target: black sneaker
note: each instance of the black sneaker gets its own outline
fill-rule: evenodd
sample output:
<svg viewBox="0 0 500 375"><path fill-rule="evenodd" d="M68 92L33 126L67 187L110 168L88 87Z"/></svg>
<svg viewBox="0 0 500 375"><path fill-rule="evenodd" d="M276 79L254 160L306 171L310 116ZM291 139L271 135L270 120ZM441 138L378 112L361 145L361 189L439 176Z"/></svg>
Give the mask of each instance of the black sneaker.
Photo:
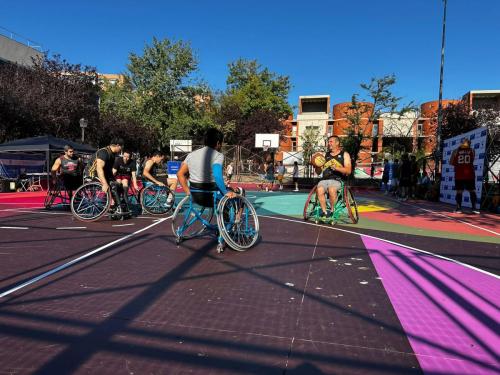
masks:
<svg viewBox="0 0 500 375"><path fill-rule="evenodd" d="M458 207L453 211L456 213L462 213L462 211L460 207Z"/></svg>
<svg viewBox="0 0 500 375"><path fill-rule="evenodd" d="M326 215L326 218L331 219L329 218L333 218L334 214L335 213L329 210Z"/></svg>
<svg viewBox="0 0 500 375"><path fill-rule="evenodd" d="M323 219L324 219L328 217L328 213L323 212L322 210L319 215L320 218Z"/></svg>

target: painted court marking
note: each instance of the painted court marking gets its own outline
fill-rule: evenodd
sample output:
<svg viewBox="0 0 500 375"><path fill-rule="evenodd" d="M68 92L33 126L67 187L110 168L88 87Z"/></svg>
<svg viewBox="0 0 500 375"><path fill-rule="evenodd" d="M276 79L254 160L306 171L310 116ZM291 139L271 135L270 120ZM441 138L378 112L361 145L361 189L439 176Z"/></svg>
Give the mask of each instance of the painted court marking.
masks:
<svg viewBox="0 0 500 375"><path fill-rule="evenodd" d="M423 208L413 204L405 202L399 202L421 210L445 217L449 219L454 220L461 223L475 228L481 230L500 236L500 233L477 225L466 222L455 217L449 216L445 214L428 209ZM475 215L479 217L481 216L479 215Z"/></svg>
<svg viewBox="0 0 500 375"><path fill-rule="evenodd" d="M0 298L5 297L19 290L39 281L43 279L67 268L85 259L110 247L114 245L132 237L135 235L147 230L171 218L171 216L161 219L143 228L109 243L91 251L81 256L44 273L29 280L0 294Z"/></svg>
<svg viewBox="0 0 500 375"><path fill-rule="evenodd" d="M27 227L22 227L6 226L0 226L0 229L30 229Z"/></svg>
<svg viewBox="0 0 500 375"><path fill-rule="evenodd" d="M459 264L463 266L488 275L500 280L500 276L487 271L465 263L461 262L457 260L427 251L412 247L404 244L389 240L378 237L357 232L345 229L338 228L307 222L292 219L282 218L264 215L259 215L259 217L263 217L278 220L286 221L301 224L310 225L332 230L353 234L386 242L394 245L403 247L412 250L426 254L452 262Z"/></svg>
<svg viewBox="0 0 500 375"><path fill-rule="evenodd" d="M80 226L77 226L73 227L57 227L56 230L65 230L82 229L87 229L87 227Z"/></svg>
<svg viewBox="0 0 500 375"><path fill-rule="evenodd" d="M459 374L497 374L500 369L497 359L500 355L500 349L496 332L500 301L500 285L498 281L471 269L464 269L461 265L430 256L423 256L414 251L378 240L362 236L362 240L379 275L424 373Z"/></svg>

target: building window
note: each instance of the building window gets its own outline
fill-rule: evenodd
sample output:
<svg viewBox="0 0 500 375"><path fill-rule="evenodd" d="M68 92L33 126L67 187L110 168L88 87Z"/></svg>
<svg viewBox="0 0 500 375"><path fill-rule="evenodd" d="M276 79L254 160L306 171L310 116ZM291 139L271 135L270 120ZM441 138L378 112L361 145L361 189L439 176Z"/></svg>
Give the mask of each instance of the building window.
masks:
<svg viewBox="0 0 500 375"><path fill-rule="evenodd" d="M292 151L297 151L297 139L295 138L291 138L292 147Z"/></svg>
<svg viewBox="0 0 500 375"><path fill-rule="evenodd" d="M423 123L418 123L417 126L417 136L419 137L423 136Z"/></svg>

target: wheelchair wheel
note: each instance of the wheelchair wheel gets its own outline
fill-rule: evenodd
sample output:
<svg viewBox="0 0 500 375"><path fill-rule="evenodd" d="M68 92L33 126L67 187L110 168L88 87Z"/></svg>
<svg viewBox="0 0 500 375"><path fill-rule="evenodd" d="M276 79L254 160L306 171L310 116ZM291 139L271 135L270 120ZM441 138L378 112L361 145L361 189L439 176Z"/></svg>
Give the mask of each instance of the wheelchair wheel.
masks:
<svg viewBox="0 0 500 375"><path fill-rule="evenodd" d="M257 214L254 207L245 197L241 196L230 199L226 196L221 199L218 205L217 223L220 233L228 246L237 251L245 251L254 245L258 239L259 235L259 223Z"/></svg>
<svg viewBox="0 0 500 375"><path fill-rule="evenodd" d="M317 196L317 186L314 186L311 190L306 200L303 211L303 216L304 220L308 220L309 219L315 215L316 208L319 204L319 202Z"/></svg>
<svg viewBox="0 0 500 375"><path fill-rule="evenodd" d="M169 204L167 201L168 197L170 194L174 195L167 187L158 186L154 185L146 186L141 192L140 197L141 207L148 213L152 215L161 215L165 214L172 209L175 201L175 196Z"/></svg>
<svg viewBox="0 0 500 375"><path fill-rule="evenodd" d="M76 218L83 221L93 221L97 220L107 213L110 206L111 197L109 191L105 193L102 190L102 185L98 182L93 182L82 185L74 193L71 202L71 211Z"/></svg>
<svg viewBox="0 0 500 375"><path fill-rule="evenodd" d="M139 216L142 212L142 208L138 194L133 191L129 189L128 194L129 208L131 212L130 212L132 216Z"/></svg>
<svg viewBox="0 0 500 375"><path fill-rule="evenodd" d="M357 205L352 192L350 188L348 187L344 187L344 202L348 215L354 225L355 224L359 221L359 216L358 212Z"/></svg>
<svg viewBox="0 0 500 375"><path fill-rule="evenodd" d="M213 208L205 207L190 202L190 197L186 196L179 203L174 212L172 219L172 232L176 238L176 242L179 243L183 240L195 237L202 234L205 231L206 227L194 212L196 211L201 218L210 223L213 217Z"/></svg>

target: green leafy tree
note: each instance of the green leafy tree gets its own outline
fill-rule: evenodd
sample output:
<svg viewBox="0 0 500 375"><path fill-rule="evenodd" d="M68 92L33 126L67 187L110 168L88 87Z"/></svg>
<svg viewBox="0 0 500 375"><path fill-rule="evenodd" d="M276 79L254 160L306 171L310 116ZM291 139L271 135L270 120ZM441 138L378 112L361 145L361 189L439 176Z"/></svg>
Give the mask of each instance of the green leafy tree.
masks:
<svg viewBox="0 0 500 375"><path fill-rule="evenodd" d="M309 175L311 170L310 165L310 161L313 154L318 151L325 152L326 148L324 144L325 143L322 135L318 127L307 127L303 133L300 137L302 146L302 151L304 163L307 167L307 174Z"/></svg>
<svg viewBox="0 0 500 375"><path fill-rule="evenodd" d="M134 117L138 116L143 124L147 124L157 130L160 136L159 142L163 145L167 145L170 138L182 136L185 131L184 126L192 124L192 119L188 119L190 111L195 107L195 91L203 91L203 88L194 89L192 74L198 69L198 63L189 44L179 41L173 42L168 39L159 40L153 37L152 45L146 45L141 56L131 52L129 59L127 78L136 97L135 105L137 113Z"/></svg>
<svg viewBox="0 0 500 375"><path fill-rule="evenodd" d="M288 117L292 110L287 101L288 94L291 87L289 77L279 75L262 66L255 60L248 60L240 59L229 64L229 74L227 80L227 91L220 96L219 105L216 116L216 121L221 127L230 143L243 145L247 147L252 147L255 133L277 133L282 131L282 120Z"/></svg>
<svg viewBox="0 0 500 375"><path fill-rule="evenodd" d="M397 82L395 75L388 75L381 78L372 78L369 83L363 83L359 85L365 92L367 98L366 101L358 101L358 94L354 94L351 100L351 104L346 111L345 118L350 125L346 131L346 136L342 141L344 149L350 153L354 166L363 147L364 141L372 137L371 130L374 123L381 117L382 113L396 113L400 116L404 116L409 111L415 110L415 106L411 103L404 105L399 111L400 103L402 98L395 96L392 92L393 85Z"/></svg>

